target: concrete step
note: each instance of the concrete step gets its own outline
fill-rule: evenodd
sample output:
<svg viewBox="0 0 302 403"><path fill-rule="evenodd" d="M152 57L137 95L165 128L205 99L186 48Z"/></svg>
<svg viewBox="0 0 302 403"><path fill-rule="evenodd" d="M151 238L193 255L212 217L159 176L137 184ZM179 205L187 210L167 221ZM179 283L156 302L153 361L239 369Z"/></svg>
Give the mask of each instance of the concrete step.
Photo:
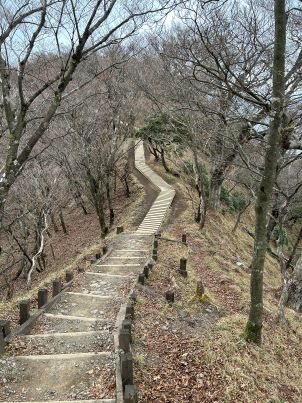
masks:
<svg viewBox="0 0 302 403"><path fill-rule="evenodd" d="M68 292L62 297L60 301L53 305L50 312L53 314L57 314L71 316L82 317L95 318L99 318L103 319L108 316L107 312L111 307L114 302L118 303L118 301L110 296L106 296L94 295L90 293Z"/></svg>
<svg viewBox="0 0 302 403"><path fill-rule="evenodd" d="M104 319L96 318L82 317L49 313L45 313L39 317L39 318L32 329L30 330L30 334L53 333L78 332L97 331L112 330L114 326L115 321L108 318L102 318Z"/></svg>
<svg viewBox="0 0 302 403"><path fill-rule="evenodd" d="M133 265L126 266L128 265L97 265L93 266L93 272L98 273L110 274L115 275L131 275L139 272L142 265L139 264L135 266Z"/></svg>
<svg viewBox="0 0 302 403"><path fill-rule="evenodd" d="M26 355L30 354L37 355L63 354L96 352L105 351L114 351L113 336L108 330L106 331L96 331L76 332L54 333L48 333L28 335L20 336L12 341L12 347L16 346L17 355Z"/></svg>
<svg viewBox="0 0 302 403"><path fill-rule="evenodd" d="M124 287L134 285L135 280L137 276L135 275L110 275L107 273L90 272L86 272L82 277L80 286L79 287L82 293L89 293L89 295L115 296L118 296L119 289L123 286Z"/></svg>
<svg viewBox="0 0 302 403"><path fill-rule="evenodd" d="M114 399L97 399L95 400L59 400L51 400L52 403L114 403L117 401ZM49 403L50 401L48 400L46 401L38 401L16 402L9 402L12 403L31 403L29 402L38 403Z"/></svg>
<svg viewBox="0 0 302 403"><path fill-rule="evenodd" d="M0 392L0 401L10 402L21 401L37 402L38 401L55 401L97 399L100 397L96 384L101 385L103 389L111 391L110 399L114 399L115 393L115 371L114 366L115 358L114 354L106 352L99 353L88 353L66 354L44 355L11 357L5 360L7 378L11 382L6 382Z"/></svg>

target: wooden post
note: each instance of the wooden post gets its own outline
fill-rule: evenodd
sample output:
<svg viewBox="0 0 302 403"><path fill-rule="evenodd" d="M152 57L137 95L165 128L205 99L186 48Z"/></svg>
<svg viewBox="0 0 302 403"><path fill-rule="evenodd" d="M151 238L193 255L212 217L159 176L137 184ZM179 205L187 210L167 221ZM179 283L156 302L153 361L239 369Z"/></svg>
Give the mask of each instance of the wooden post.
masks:
<svg viewBox="0 0 302 403"><path fill-rule="evenodd" d="M146 278L150 277L149 276L149 268L146 264L146 266L144 266L143 272Z"/></svg>
<svg viewBox="0 0 302 403"><path fill-rule="evenodd" d="M124 319L122 323L122 329L125 329L129 331L129 340L131 344L132 341L132 336L131 332L132 328L132 324L131 320L128 319Z"/></svg>
<svg viewBox="0 0 302 403"><path fill-rule="evenodd" d="M124 398L124 403L138 403L138 397L137 390L134 385L127 385L129 384L125 385Z"/></svg>
<svg viewBox="0 0 302 403"><path fill-rule="evenodd" d="M180 275L184 278L187 278L188 276L188 275L187 271L179 270Z"/></svg>
<svg viewBox="0 0 302 403"><path fill-rule="evenodd" d="M123 226L120 226L116 228L116 234L120 234L120 233L124 232L124 230Z"/></svg>
<svg viewBox="0 0 302 403"><path fill-rule="evenodd" d="M125 352L129 352L130 350L130 333L128 329L122 328L119 331L119 349L121 349Z"/></svg>
<svg viewBox="0 0 302 403"><path fill-rule="evenodd" d="M154 239L153 244L153 248L156 249L158 248L158 240L156 239Z"/></svg>
<svg viewBox="0 0 302 403"><path fill-rule="evenodd" d="M122 353L121 356L121 370L122 382L124 387L128 384L133 385L133 361L132 354L130 353Z"/></svg>
<svg viewBox="0 0 302 403"><path fill-rule="evenodd" d="M137 294L133 291L130 296L130 299L134 304L137 300ZM133 304L128 304L130 305L131 305L131 306L134 312L134 309ZM126 309L126 316L127 314L127 307ZM128 305L127 306L128 308Z"/></svg>
<svg viewBox="0 0 302 403"><path fill-rule="evenodd" d="M68 283L73 280L74 277L73 272L69 271L66 271L65 276L67 284Z"/></svg>
<svg viewBox="0 0 302 403"><path fill-rule="evenodd" d="M0 335L0 354L5 352L5 343L4 336L1 330Z"/></svg>
<svg viewBox="0 0 302 403"><path fill-rule="evenodd" d="M165 295L167 302L172 303L174 303L174 292L169 290L169 291L166 292Z"/></svg>
<svg viewBox="0 0 302 403"><path fill-rule="evenodd" d="M126 307L126 317L130 317L132 320L134 317L134 308L133 303L129 302Z"/></svg>
<svg viewBox="0 0 302 403"><path fill-rule="evenodd" d="M0 319L0 332L4 333L3 334L4 338L10 335L11 331L10 326L10 322L8 320L4 319Z"/></svg>
<svg viewBox="0 0 302 403"><path fill-rule="evenodd" d="M179 270L184 271L186 271L187 261L187 259L183 258L181 258L180 261L180 265Z"/></svg>
<svg viewBox="0 0 302 403"><path fill-rule="evenodd" d="M144 273L140 273L138 277L138 280L139 284L144 285L145 277Z"/></svg>
<svg viewBox="0 0 302 403"><path fill-rule="evenodd" d="M187 269L186 271L187 263L187 259L183 258L180 259L179 273L180 273L182 277L187 278Z"/></svg>
<svg viewBox="0 0 302 403"><path fill-rule="evenodd" d="M203 284L201 280L199 280L198 282L197 280L196 293L196 298L200 301L202 301L204 297L205 290Z"/></svg>
<svg viewBox="0 0 302 403"><path fill-rule="evenodd" d="M186 234L182 234L182 243L186 245L187 245L187 235Z"/></svg>
<svg viewBox="0 0 302 403"><path fill-rule="evenodd" d="M59 279L55 279L54 281L53 279L52 288L52 297L54 297L60 293L61 291L61 280Z"/></svg>
<svg viewBox="0 0 302 403"><path fill-rule="evenodd" d="M48 298L48 292L47 288L40 288L38 291L38 309L39 309L44 306L47 302Z"/></svg>
<svg viewBox="0 0 302 403"><path fill-rule="evenodd" d="M157 253L157 249L153 249L152 255L152 259L155 261L157 261L158 257Z"/></svg>
<svg viewBox="0 0 302 403"><path fill-rule="evenodd" d="M20 313L19 320L19 324L21 325L27 321L30 317L30 301L28 300L21 300L19 304L19 315Z"/></svg>

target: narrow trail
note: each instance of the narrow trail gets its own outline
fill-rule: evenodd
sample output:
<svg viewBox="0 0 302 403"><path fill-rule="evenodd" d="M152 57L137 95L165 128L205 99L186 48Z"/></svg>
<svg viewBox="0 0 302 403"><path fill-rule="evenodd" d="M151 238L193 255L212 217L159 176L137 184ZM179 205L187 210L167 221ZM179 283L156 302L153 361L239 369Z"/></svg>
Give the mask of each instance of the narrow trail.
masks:
<svg viewBox="0 0 302 403"><path fill-rule="evenodd" d="M119 367L117 333L122 315L125 310L125 302L128 295L151 252L152 237L159 229L175 195L175 190L146 165L143 145L141 141L135 148L135 167L159 190L159 194L136 231L131 233L122 233L115 238L109 247L108 253L90 267L89 271L78 275L75 279L71 289L62 293L60 297L48 311L40 315L28 334L15 337L12 341L8 354L0 358L0 381L3 385L0 391L0 402L52 402L105 403L122 402L121 381L118 376L117 366Z"/></svg>

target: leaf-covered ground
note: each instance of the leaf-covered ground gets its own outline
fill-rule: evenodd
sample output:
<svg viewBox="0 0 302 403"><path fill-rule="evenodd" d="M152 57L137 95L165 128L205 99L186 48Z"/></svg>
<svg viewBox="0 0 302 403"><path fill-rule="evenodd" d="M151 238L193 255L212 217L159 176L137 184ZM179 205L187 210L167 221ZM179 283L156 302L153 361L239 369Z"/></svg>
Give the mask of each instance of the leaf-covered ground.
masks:
<svg viewBox="0 0 302 403"><path fill-rule="evenodd" d="M302 401L302 340L301 315L287 309L288 324L281 326L275 322L277 303L276 292L280 286L280 276L277 263L268 256L265 269L264 338L262 348L247 344L242 337L249 307L249 293L250 263L253 246L253 240L239 227L235 235L231 232L237 217L226 211L218 213L209 212L205 229L201 233L194 222L191 202L180 181L166 174L156 165L156 170L178 189L178 199L186 203L186 208L174 206L171 215L162 232L162 237L180 241L182 232L188 234L188 246L165 240L159 240L158 260L145 286L139 288L134 330L135 383L139 389L139 402L171 402L175 403L196 402L289 403ZM181 278L177 270L181 256L188 258L188 280ZM206 290L207 298L205 302L199 302L195 295L197 280L202 280ZM168 290L175 291L175 303L171 306L164 300L164 293ZM243 225L252 229L252 208L243 219Z"/></svg>

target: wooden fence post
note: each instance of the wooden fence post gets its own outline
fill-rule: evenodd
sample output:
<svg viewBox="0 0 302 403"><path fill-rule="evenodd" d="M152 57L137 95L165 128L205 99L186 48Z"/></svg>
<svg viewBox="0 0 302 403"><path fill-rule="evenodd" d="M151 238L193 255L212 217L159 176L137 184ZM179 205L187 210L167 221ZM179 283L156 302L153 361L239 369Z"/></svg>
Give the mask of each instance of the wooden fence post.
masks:
<svg viewBox="0 0 302 403"><path fill-rule="evenodd" d="M128 384L133 385L133 361L132 354L130 353L122 353L121 356L121 373L123 386L127 385Z"/></svg>
<svg viewBox="0 0 302 403"><path fill-rule="evenodd" d="M52 288L52 297L54 297L60 293L61 291L61 280L59 279L55 279L54 281L53 279Z"/></svg>
<svg viewBox="0 0 302 403"><path fill-rule="evenodd" d="M20 326L30 318L30 301L28 300L21 300L19 304L19 320Z"/></svg>
<svg viewBox="0 0 302 403"><path fill-rule="evenodd" d="M119 348L123 350L125 352L129 352L130 350L130 333L128 329L122 328L119 331Z"/></svg>
<svg viewBox="0 0 302 403"><path fill-rule="evenodd" d="M116 234L119 234L124 232L124 230L123 226L120 226L116 228Z"/></svg>
<svg viewBox="0 0 302 403"><path fill-rule="evenodd" d="M173 303L174 301L174 292L169 290L169 292L168 290L165 294L166 299L169 303Z"/></svg>
<svg viewBox="0 0 302 403"><path fill-rule="evenodd" d="M138 277L138 280L139 284L144 285L145 277L144 273L140 273Z"/></svg>
<svg viewBox="0 0 302 403"><path fill-rule="evenodd" d="M47 302L48 298L48 292L47 288L40 288L38 291L38 309L39 309L44 306Z"/></svg>
<svg viewBox="0 0 302 403"><path fill-rule="evenodd" d="M66 282L68 283L73 280L74 277L73 272L69 271L66 271L65 275L66 277Z"/></svg>

